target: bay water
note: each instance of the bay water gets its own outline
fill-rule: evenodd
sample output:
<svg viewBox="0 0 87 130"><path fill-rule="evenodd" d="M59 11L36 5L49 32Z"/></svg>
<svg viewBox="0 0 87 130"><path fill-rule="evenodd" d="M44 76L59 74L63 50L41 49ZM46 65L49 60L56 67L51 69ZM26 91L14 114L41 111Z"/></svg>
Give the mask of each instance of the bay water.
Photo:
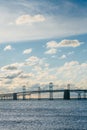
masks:
<svg viewBox="0 0 87 130"><path fill-rule="evenodd" d="M0 130L87 130L87 100L51 100L53 101L47 100L26 100L22 101L16 100L18 101L0 101Z"/></svg>

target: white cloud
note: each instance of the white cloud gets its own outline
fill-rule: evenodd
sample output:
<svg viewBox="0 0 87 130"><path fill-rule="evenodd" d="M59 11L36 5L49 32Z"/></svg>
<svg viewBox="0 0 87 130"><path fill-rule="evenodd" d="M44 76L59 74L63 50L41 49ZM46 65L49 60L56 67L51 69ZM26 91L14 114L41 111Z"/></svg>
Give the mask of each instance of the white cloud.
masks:
<svg viewBox="0 0 87 130"><path fill-rule="evenodd" d="M77 40L62 40L58 45L58 47L77 47L81 45L81 43Z"/></svg>
<svg viewBox="0 0 87 130"><path fill-rule="evenodd" d="M30 66L38 64L40 60L39 58L35 56L32 56L27 59L26 60L25 64L27 65L31 65Z"/></svg>
<svg viewBox="0 0 87 130"><path fill-rule="evenodd" d="M27 49L23 51L23 54L30 54L32 51L31 47L30 49Z"/></svg>
<svg viewBox="0 0 87 130"><path fill-rule="evenodd" d="M55 41L49 41L51 42L47 42L46 47L49 48L57 48L58 47L58 43Z"/></svg>
<svg viewBox="0 0 87 130"><path fill-rule="evenodd" d="M10 64L2 67L1 70L2 71L13 71L14 69L14 71L23 66L23 63L13 63L15 64Z"/></svg>
<svg viewBox="0 0 87 130"><path fill-rule="evenodd" d="M12 79L16 78L24 72L21 70L17 70L15 71L9 71L9 74L7 71L5 78L6 79Z"/></svg>
<svg viewBox="0 0 87 130"><path fill-rule="evenodd" d="M62 41L58 43L55 41L51 41L46 43L46 48L50 50L45 51L45 54L56 54L57 53L57 49L61 48L62 47L75 47L73 48L80 46L82 43L77 40L62 40ZM64 55L61 57L59 58L63 59L67 57ZM74 53L73 52L69 52L68 56L69 55ZM61 52L60 49L59 51Z"/></svg>
<svg viewBox="0 0 87 130"><path fill-rule="evenodd" d="M59 70L56 72L60 75L61 79L68 80L74 81L72 82L75 83L80 82L80 80L85 79L87 74L87 64L85 63L80 64L78 61L70 61L72 62L67 62L64 64L65 65L57 69Z"/></svg>
<svg viewBox="0 0 87 130"><path fill-rule="evenodd" d="M46 0L42 2L36 1L35 0L33 1L34 2L25 0L27 1L22 0L22 2L17 0L15 1L16 2L12 1L8 4L7 2L0 2L0 17L2 18L0 21L0 40L1 42L25 40L39 39L44 38L42 39L51 38L51 39L54 38L65 37L73 35L86 34L87 32L87 24L86 7L81 9L79 5L76 10L76 8L75 7L74 13L72 13L72 8L70 5L66 6L67 1L62 3L62 5L59 4L61 3L55 5L55 3L53 4L49 1L48 3ZM32 26L25 26L24 22L25 23L27 23L31 24L31 21L39 21L42 19L43 22L43 18L32 18L37 15L34 15L39 13L37 12L41 13L38 15L46 16L46 21L42 23L36 24L38 25L32 24ZM16 26L16 24L12 24L15 20L17 24L21 24L21 26ZM55 9L57 13L55 13ZM49 9L48 7L49 4ZM61 9L62 6L62 11ZM79 12L80 14L79 16ZM27 14L31 14L29 15ZM9 24L10 22L10 26ZM32 14L32 17L31 15ZM72 16L73 15L73 18ZM40 20L37 20L38 19Z"/></svg>
<svg viewBox="0 0 87 130"><path fill-rule="evenodd" d="M65 55L63 55L59 58L62 59L66 59L68 57Z"/></svg>
<svg viewBox="0 0 87 130"><path fill-rule="evenodd" d="M77 61L70 61L72 62L67 62L63 65L66 67L70 67L74 66L79 65L79 62Z"/></svg>
<svg viewBox="0 0 87 130"><path fill-rule="evenodd" d="M52 81L53 83L58 85L61 89L61 84L67 84L68 82L74 84L79 88L79 87L83 88L84 86L86 89L87 77L87 63L81 63L81 64L77 61L66 62L65 64L60 67L54 67L52 68L49 63L48 65L47 59L36 57L38 56L31 56L22 63L16 63L5 66L3 66L0 70L0 85L3 86L3 91L8 90L15 91L13 90L19 91L19 88L23 89L22 88L22 86L25 85L29 84L30 85L29 87L38 83L43 84L48 84ZM27 69L25 69L26 65L29 68ZM63 55L62 57L64 58L67 57ZM62 86L63 88L65 87L63 86ZM52 48L55 49L57 48ZM51 49L50 47L49 49ZM27 70L27 72L25 71ZM25 68L22 68L23 67Z"/></svg>
<svg viewBox="0 0 87 130"><path fill-rule="evenodd" d="M55 41L51 41L46 43L46 48L50 50L48 50L44 53L47 54L53 54L57 53L57 49L64 47L73 47L74 48L79 46L83 43L81 42L80 42L77 40L62 40L62 41L58 43ZM64 55L61 57L59 58L63 59L67 57ZM68 55L74 54L72 53L74 52L69 52L69 54ZM61 50L58 51L61 52Z"/></svg>
<svg viewBox="0 0 87 130"><path fill-rule="evenodd" d="M66 47L77 47L81 45L82 43L77 40L62 40L62 41L58 43L55 41L51 41L46 44L46 48L53 48Z"/></svg>
<svg viewBox="0 0 87 130"><path fill-rule="evenodd" d="M81 34L86 33L87 33L86 22L87 24L87 18L81 19L76 19L70 20L70 18L66 18L61 16L55 16L49 15L47 18L46 16L46 20L41 20L46 22L40 22L37 20L35 20L39 22L39 24L33 24L31 23L36 23L34 21L30 22L32 20L27 20L33 18L25 18L29 16L22 15L20 16L19 10L18 14L14 12L14 13L11 12L6 14L6 11L2 10L1 12L5 11L4 15L3 12L0 16L1 16L3 21L0 25L0 41L3 42L14 41L25 40L42 39L51 38L64 37L68 36ZM32 24L32 26L25 26L25 24L31 25ZM35 15L33 16L29 15L32 17L36 16ZM15 21L15 17L17 18L16 21ZM14 24L14 20L16 23L17 24ZM19 25L20 25L21 23L21 26L16 26ZM7 25L6 23L7 20ZM73 26L70 25L72 24ZM80 31L79 29L80 26Z"/></svg>
<svg viewBox="0 0 87 130"><path fill-rule="evenodd" d="M17 18L16 23L17 25L24 24L30 24L38 22L42 22L45 21L45 17L42 15L38 14L33 16L29 15L23 15Z"/></svg>
<svg viewBox="0 0 87 130"><path fill-rule="evenodd" d="M53 48L48 50L44 53L47 54L56 54L57 53L57 49Z"/></svg>
<svg viewBox="0 0 87 130"><path fill-rule="evenodd" d="M35 75L32 73L21 73L18 77L22 79L25 79L33 77Z"/></svg>
<svg viewBox="0 0 87 130"><path fill-rule="evenodd" d="M12 46L11 45L7 45L4 49L4 51L8 51L12 50Z"/></svg>

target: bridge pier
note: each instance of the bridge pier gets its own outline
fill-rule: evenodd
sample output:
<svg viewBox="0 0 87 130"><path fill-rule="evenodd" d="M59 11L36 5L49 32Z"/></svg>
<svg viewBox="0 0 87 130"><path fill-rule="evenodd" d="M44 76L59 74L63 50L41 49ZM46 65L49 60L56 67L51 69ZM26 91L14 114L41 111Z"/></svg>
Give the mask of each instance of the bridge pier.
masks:
<svg viewBox="0 0 87 130"><path fill-rule="evenodd" d="M17 93L13 93L13 100L17 100Z"/></svg>
<svg viewBox="0 0 87 130"><path fill-rule="evenodd" d="M41 98L40 87L38 87L38 100L42 99Z"/></svg>
<svg viewBox="0 0 87 130"><path fill-rule="evenodd" d="M49 94L50 92L49 99L52 100L53 100L53 83L51 81L49 84Z"/></svg>
<svg viewBox="0 0 87 130"><path fill-rule="evenodd" d="M31 93L29 93L29 101L31 98Z"/></svg>
<svg viewBox="0 0 87 130"><path fill-rule="evenodd" d="M70 91L71 90L67 89L65 90L64 91L64 99L66 100L70 100Z"/></svg>
<svg viewBox="0 0 87 130"><path fill-rule="evenodd" d="M27 99L25 98L26 90L26 86L23 86L23 100Z"/></svg>
<svg viewBox="0 0 87 130"><path fill-rule="evenodd" d="M84 96L83 94L85 100L86 98L86 92L84 90Z"/></svg>
<svg viewBox="0 0 87 130"><path fill-rule="evenodd" d="M78 99L81 99L81 93L79 91L78 95Z"/></svg>

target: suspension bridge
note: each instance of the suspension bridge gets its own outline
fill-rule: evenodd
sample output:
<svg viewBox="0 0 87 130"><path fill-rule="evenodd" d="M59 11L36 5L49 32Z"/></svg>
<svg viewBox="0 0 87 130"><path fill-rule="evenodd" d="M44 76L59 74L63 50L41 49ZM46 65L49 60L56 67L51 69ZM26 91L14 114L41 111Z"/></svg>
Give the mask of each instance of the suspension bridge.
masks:
<svg viewBox="0 0 87 130"><path fill-rule="evenodd" d="M70 84L68 84L66 89L54 89L53 85L54 86L52 82L49 83L49 88L47 89L41 89L39 86L37 90L26 90L26 86L23 86L23 90L21 92L11 93L6 93L0 94L0 100L24 100L39 99L37 100L45 99L51 100L56 99L60 99L59 97L54 98L54 96L55 92L58 96L59 93L62 93L62 95L61 99L68 100L73 99L87 99L87 89L70 89ZM76 97L72 96L74 97L70 96L73 94L74 96L74 94L78 95ZM46 94L48 94L48 97L46 98L45 97ZM42 96L43 94L43 98ZM32 95L32 99L31 97ZM34 97L36 98L33 98Z"/></svg>

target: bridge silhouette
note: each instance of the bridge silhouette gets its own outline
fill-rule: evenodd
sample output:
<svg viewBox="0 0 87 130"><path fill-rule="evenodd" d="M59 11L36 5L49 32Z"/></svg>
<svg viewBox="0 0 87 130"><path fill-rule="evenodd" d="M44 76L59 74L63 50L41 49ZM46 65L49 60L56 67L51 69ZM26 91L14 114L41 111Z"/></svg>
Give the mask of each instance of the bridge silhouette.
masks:
<svg viewBox="0 0 87 130"><path fill-rule="evenodd" d="M26 86L23 86L23 90L20 92L12 93L8 93L0 94L0 100L21 100L19 99L23 100L38 99L38 100L45 99L53 100L54 99L59 99L61 98L54 98L54 93L63 93L63 95L61 99L68 100L73 99L87 99L86 95L87 93L87 89L70 89L70 84L68 84L66 89L53 89L53 85L54 86L52 82L50 82L49 85L49 89L44 90L46 89L40 89L42 88L38 87L38 90L26 90ZM75 98L76 97L72 98L71 96L71 93L77 94L77 97ZM31 98L32 95L37 95L37 98ZM47 94L49 94L49 97L47 98L45 98L45 94L49 93ZM40 97L43 95L41 94L44 94L44 98Z"/></svg>

